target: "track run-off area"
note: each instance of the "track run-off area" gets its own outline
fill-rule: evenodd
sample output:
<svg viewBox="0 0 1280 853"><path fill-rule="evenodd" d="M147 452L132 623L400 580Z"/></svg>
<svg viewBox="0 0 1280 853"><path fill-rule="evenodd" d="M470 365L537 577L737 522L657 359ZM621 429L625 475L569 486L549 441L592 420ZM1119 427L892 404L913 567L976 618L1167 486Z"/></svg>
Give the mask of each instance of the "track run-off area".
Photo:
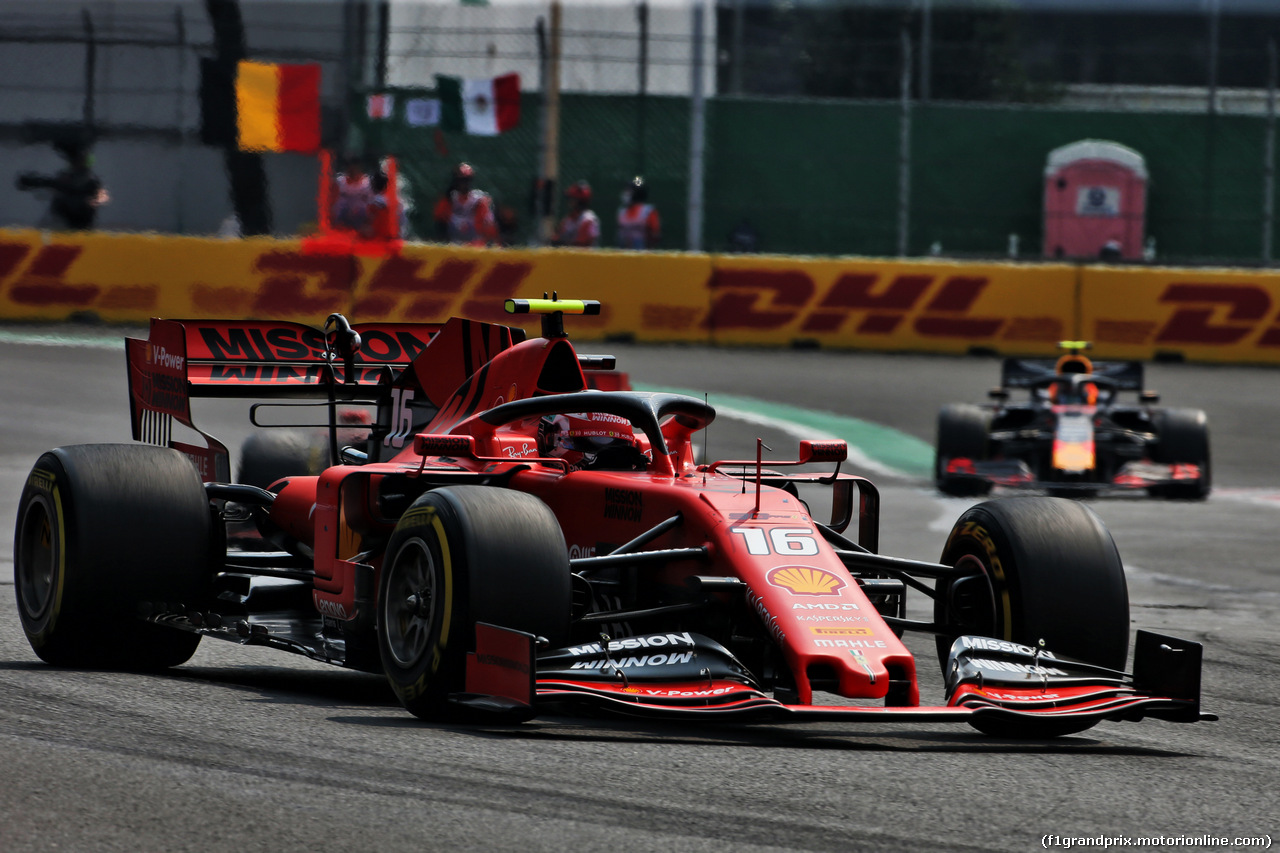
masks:
<svg viewBox="0 0 1280 853"><path fill-rule="evenodd" d="M1111 531L1127 568L1133 625L1204 642L1203 707L1221 716L1214 724L1106 723L1077 736L1042 742L992 740L964 726L905 724L773 726L670 726L611 719L543 718L516 727L430 725L405 714L380 678L341 670L278 652L206 641L190 663L161 676L55 669L40 663L24 640L12 596L12 526L22 483L40 451L63 444L130 441L122 330L110 328L0 326L0 719L0 850L203 850L214 844L276 851L469 849L522 851L1033 850L1075 839L1166 837L1174 842L1127 849L1249 849L1234 840L1278 836L1274 791L1280 786L1280 558L1280 369L1188 364L1148 364L1147 374L1163 405L1205 409L1210 421L1215 489L1205 502L1157 501L1130 495L1088 501ZM940 497L928 482L936 411L947 402L981 402L999 375L997 358L678 346L657 347L584 342L581 353L613 353L637 387L703 394L721 413L700 441L707 458L753 458L760 437L778 460L793 457L799 438L844 438L853 451L843 470L869 476L882 490L882 552L936 560L952 523L972 501ZM248 431L247 408L200 400L196 421L234 449ZM929 638L907 636L920 671L922 702L941 703L943 689Z"/></svg>

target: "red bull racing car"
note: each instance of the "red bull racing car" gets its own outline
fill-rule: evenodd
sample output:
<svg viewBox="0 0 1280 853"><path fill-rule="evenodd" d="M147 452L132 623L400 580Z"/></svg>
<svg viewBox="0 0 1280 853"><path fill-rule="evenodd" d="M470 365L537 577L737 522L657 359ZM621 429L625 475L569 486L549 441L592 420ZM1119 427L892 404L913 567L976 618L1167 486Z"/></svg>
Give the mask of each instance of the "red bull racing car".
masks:
<svg viewBox="0 0 1280 853"><path fill-rule="evenodd" d="M934 481L942 493L960 496L986 495L995 487L1048 490L1051 494L1079 496L1104 492L1145 490L1151 496L1198 500L1206 498L1212 486L1207 418L1201 410L1157 407L1158 394L1144 388L1142 362L1094 362L1083 354L1086 342L1064 342L1059 346L1068 351L1058 359L1005 358L999 386L990 392L993 402L985 405L947 404L938 415ZM1026 391L1026 399L1011 401L1011 389Z"/></svg>
<svg viewBox="0 0 1280 853"><path fill-rule="evenodd" d="M126 342L135 444L57 447L38 458L22 493L15 543L16 594L24 630L37 655L52 665L155 669L185 663L204 638L289 651L335 665L384 674L406 709L423 719L522 719L583 709L678 720L785 721L956 721L996 735L1046 737L1081 731L1103 720L1200 721L1200 645L1139 630L1130 663L1129 609L1123 567L1110 535L1088 507L1060 498L1025 496L980 503L960 516L937 563L881 555L878 547L879 493L867 479L839 471L848 449L839 441L803 441L795 458L730 460L698 463L693 439L716 415L711 404L688 396L620 390L622 383L588 382L587 374L613 368L613 357L578 354L563 330L565 315L598 312L598 302L509 299L506 310L541 314L542 336L527 338L521 328L454 318L441 325L361 324L332 314L321 329L279 322L153 320L148 338ZM231 481L228 449L192 421L190 400L202 396L252 398L251 422L287 424L317 410L327 418L331 459L322 472L285 475L265 487ZM946 681L940 702L922 705L916 659L901 639L907 631L931 637ZM350 409L372 412L364 439L339 446ZM818 522L800 496L802 488L830 493L831 518ZM254 527L258 546L227 545L229 528ZM931 599L928 618L907 618L908 594Z"/></svg>

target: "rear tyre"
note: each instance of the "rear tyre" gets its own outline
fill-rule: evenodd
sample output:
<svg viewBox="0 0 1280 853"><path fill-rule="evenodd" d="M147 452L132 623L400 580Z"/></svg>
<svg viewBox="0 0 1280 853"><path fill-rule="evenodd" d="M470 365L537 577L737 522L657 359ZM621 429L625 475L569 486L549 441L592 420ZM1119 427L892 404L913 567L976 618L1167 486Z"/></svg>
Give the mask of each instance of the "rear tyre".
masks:
<svg viewBox="0 0 1280 853"><path fill-rule="evenodd" d="M14 555L16 597L24 632L39 658L58 666L119 668L151 670L180 665L194 654L201 636L141 621L138 611L152 602L175 606L201 603L212 579L213 520L201 481L188 459L176 450L145 445L82 445L58 448L41 455L29 476L20 499Z"/></svg>
<svg viewBox="0 0 1280 853"><path fill-rule="evenodd" d="M950 534L940 562L973 570L963 578L938 581L935 600L935 621L946 629L937 639L938 655L945 667L952 642L961 634L975 634L1036 647L1040 640L1057 655L1123 671L1128 656L1129 618L1127 587L1122 562L1110 534L1089 507L1071 500L1047 497L1011 497L978 504L961 515ZM976 721L972 724L984 733L1005 737L1054 737L1088 729L1093 723L1052 720Z"/></svg>
<svg viewBox="0 0 1280 853"><path fill-rule="evenodd" d="M398 523L387 546L378 596L378 641L384 671L405 708L422 719L435 720L450 717L449 695L464 690L466 653L474 648L474 625L485 622L547 638L555 648L568 642L571 601L571 575L564 537L549 507L531 495L492 487L460 486L437 489L418 497Z"/></svg>
<svg viewBox="0 0 1280 853"><path fill-rule="evenodd" d="M1152 453L1155 461L1168 464L1195 464L1201 469L1201 476L1198 481L1154 487L1148 490L1152 496L1175 499L1204 500L1211 490L1211 467L1207 419L1204 411L1192 409L1166 409L1157 413L1155 423L1158 442Z"/></svg>
<svg viewBox="0 0 1280 853"><path fill-rule="evenodd" d="M991 414L980 407L970 404L950 404L941 409L938 416L935 464L935 480L938 490L945 494L964 497L985 495L991 491L991 484L976 478L955 476L947 473L946 466L949 460L955 458L967 458L975 461L984 460L988 457L988 448Z"/></svg>
<svg viewBox="0 0 1280 853"><path fill-rule="evenodd" d="M252 434L242 443L237 482L266 489L278 480L289 477L319 475L329 464L329 449L326 437L312 431L273 429Z"/></svg>

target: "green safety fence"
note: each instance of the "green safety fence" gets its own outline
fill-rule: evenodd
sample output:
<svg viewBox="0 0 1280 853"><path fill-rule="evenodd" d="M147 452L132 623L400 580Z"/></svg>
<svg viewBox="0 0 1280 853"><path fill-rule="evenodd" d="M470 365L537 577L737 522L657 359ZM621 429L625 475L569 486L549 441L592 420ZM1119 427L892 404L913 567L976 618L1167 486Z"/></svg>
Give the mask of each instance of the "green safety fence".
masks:
<svg viewBox="0 0 1280 853"><path fill-rule="evenodd" d="M1255 262L1261 258L1267 119L1263 116L1069 110L1053 107L941 104L913 104L910 113L908 255L925 255L934 247L951 256L1004 256L1015 234L1022 258L1041 255L1044 166L1049 150L1082 139L1108 139L1142 152L1149 171L1147 234L1154 238L1159 260ZM705 132L703 250L731 251L731 233L745 225L757 236L757 250L773 253L894 256L898 249L903 112L899 103L720 97L707 100ZM684 97L567 94L561 100L559 171L562 185L584 178L593 185L605 245L613 245L618 194L630 177L643 173L664 220L664 249L687 249L691 103ZM481 137L407 125L402 108L406 98L432 96L431 90L391 89L397 105L388 119L368 119L362 91L353 99L353 145L370 155L395 154L412 187L416 236L431 239L431 211L457 161L467 160L478 169L477 185L514 213L518 223L514 242L525 243L537 236L532 191L540 169L541 111L537 93L523 94L521 124L499 137Z"/></svg>

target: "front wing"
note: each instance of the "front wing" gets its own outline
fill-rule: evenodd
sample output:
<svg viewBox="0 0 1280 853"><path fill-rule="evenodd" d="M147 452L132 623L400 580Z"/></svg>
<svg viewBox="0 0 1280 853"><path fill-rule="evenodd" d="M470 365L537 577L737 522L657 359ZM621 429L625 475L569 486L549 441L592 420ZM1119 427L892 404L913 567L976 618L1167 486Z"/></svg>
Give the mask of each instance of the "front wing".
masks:
<svg viewBox="0 0 1280 853"><path fill-rule="evenodd" d="M1171 464L1140 461L1125 463L1110 480L1096 481L1065 479L1039 479L1026 462L1020 459L1002 460L975 460L955 458L948 461L945 476L953 482L969 480L1012 489L1035 490L1055 489L1094 493L1113 491L1134 491L1197 482L1204 474L1198 465L1186 463Z"/></svg>
<svg viewBox="0 0 1280 853"><path fill-rule="evenodd" d="M489 625L477 625L477 651L469 661L466 693L455 696L458 704L528 718L540 713L586 710L646 718L683 721L718 720L747 723L789 723L835 721L868 722L1079 721L1081 729L1100 721L1136 721L1147 717L1178 722L1214 720L1217 716L1199 711L1199 684L1202 647L1198 644L1139 630L1132 675L1066 660L1005 641L968 637L958 640L950 655L946 706L789 705L764 693L715 642L694 633L692 667L677 667L666 680L655 675L657 665L629 665L632 660L597 649L583 651L576 677L568 677L563 650L534 656L534 637ZM516 687L504 693L492 692L498 683Z"/></svg>

